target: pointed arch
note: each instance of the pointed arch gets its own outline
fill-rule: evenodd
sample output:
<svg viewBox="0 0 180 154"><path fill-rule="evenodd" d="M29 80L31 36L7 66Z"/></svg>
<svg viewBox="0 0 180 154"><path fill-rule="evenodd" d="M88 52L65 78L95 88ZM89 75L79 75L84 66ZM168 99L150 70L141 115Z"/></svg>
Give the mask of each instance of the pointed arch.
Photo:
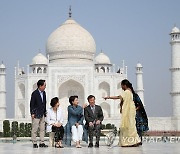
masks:
<svg viewBox="0 0 180 154"><path fill-rule="evenodd" d="M18 86L18 99L25 99L25 85L22 83L21 82Z"/></svg>
<svg viewBox="0 0 180 154"><path fill-rule="evenodd" d="M69 80L63 83L59 86L59 96L61 107L63 108L64 112L64 118L67 119L67 108L70 104L69 101L69 97L73 95L77 95L78 96L79 104L80 105L84 104L84 88L81 83L78 82L72 79Z"/></svg>
<svg viewBox="0 0 180 154"><path fill-rule="evenodd" d="M40 67L37 68L37 73L42 73L42 68Z"/></svg>
<svg viewBox="0 0 180 154"><path fill-rule="evenodd" d="M99 96L101 97L110 96L110 87L109 83L108 83L104 81L105 82L101 82L99 85Z"/></svg>
<svg viewBox="0 0 180 154"><path fill-rule="evenodd" d="M23 103L19 103L19 112L20 110L19 114L20 118L25 118L25 105Z"/></svg>
<svg viewBox="0 0 180 154"><path fill-rule="evenodd" d="M103 102L103 104L102 102L100 106L102 107L102 108L105 119L106 118L110 117L110 108L111 108L109 104L105 102Z"/></svg>
<svg viewBox="0 0 180 154"><path fill-rule="evenodd" d="M34 83L32 88L33 90L33 91L37 89L37 83Z"/></svg>
<svg viewBox="0 0 180 154"><path fill-rule="evenodd" d="M99 71L101 73L105 73L105 68L102 66Z"/></svg>

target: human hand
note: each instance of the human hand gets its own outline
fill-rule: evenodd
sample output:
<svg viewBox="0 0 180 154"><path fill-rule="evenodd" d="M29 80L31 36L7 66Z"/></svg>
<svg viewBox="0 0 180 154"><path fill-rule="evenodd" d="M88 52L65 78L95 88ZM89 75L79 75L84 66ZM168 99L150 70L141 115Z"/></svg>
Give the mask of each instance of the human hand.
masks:
<svg viewBox="0 0 180 154"><path fill-rule="evenodd" d="M103 97L105 100L109 98L110 97Z"/></svg>
<svg viewBox="0 0 180 154"><path fill-rule="evenodd" d="M91 122L89 122L89 126L93 126L93 123Z"/></svg>
<svg viewBox="0 0 180 154"><path fill-rule="evenodd" d="M76 129L79 125L79 123L74 124L76 125Z"/></svg>
<svg viewBox="0 0 180 154"><path fill-rule="evenodd" d="M98 125L102 122L99 120L98 120L96 121L96 125Z"/></svg>
<svg viewBox="0 0 180 154"><path fill-rule="evenodd" d="M33 114L31 116L33 120L35 118L35 114Z"/></svg>
<svg viewBox="0 0 180 154"><path fill-rule="evenodd" d="M56 122L56 127L61 127L62 125L59 121L57 124Z"/></svg>
<svg viewBox="0 0 180 154"><path fill-rule="evenodd" d="M82 106L83 109L88 106L87 103L84 103Z"/></svg>

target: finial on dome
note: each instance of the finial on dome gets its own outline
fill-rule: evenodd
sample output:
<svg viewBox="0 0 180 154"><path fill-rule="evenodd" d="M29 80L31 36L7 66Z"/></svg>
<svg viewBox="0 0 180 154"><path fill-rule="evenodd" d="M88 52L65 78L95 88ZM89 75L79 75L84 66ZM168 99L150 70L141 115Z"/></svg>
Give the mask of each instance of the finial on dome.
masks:
<svg viewBox="0 0 180 154"><path fill-rule="evenodd" d="M41 53L41 49L39 49L39 53Z"/></svg>
<svg viewBox="0 0 180 154"><path fill-rule="evenodd" d="M72 16L71 6L70 4L69 11L69 18L73 17Z"/></svg>
<svg viewBox="0 0 180 154"><path fill-rule="evenodd" d="M100 52L101 53L103 53L102 48Z"/></svg>

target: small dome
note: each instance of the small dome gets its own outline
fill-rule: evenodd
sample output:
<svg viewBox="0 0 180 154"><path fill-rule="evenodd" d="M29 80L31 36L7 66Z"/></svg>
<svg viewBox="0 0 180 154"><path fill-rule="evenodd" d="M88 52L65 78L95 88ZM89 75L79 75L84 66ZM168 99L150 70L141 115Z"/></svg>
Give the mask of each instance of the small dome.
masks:
<svg viewBox="0 0 180 154"><path fill-rule="evenodd" d="M100 54L96 56L95 61L96 64L111 64L110 60L108 56L101 52Z"/></svg>
<svg viewBox="0 0 180 154"><path fill-rule="evenodd" d="M32 59L32 65L41 64L47 65L48 64L48 60L43 54L39 53Z"/></svg>
<svg viewBox="0 0 180 154"><path fill-rule="evenodd" d="M4 64L2 63L0 66L1 69L5 69L6 68Z"/></svg>
<svg viewBox="0 0 180 154"><path fill-rule="evenodd" d="M138 63L136 66L136 67L141 68L142 68L142 64Z"/></svg>
<svg viewBox="0 0 180 154"><path fill-rule="evenodd" d="M176 25L172 30L171 33L179 33L180 31L178 27L177 29Z"/></svg>

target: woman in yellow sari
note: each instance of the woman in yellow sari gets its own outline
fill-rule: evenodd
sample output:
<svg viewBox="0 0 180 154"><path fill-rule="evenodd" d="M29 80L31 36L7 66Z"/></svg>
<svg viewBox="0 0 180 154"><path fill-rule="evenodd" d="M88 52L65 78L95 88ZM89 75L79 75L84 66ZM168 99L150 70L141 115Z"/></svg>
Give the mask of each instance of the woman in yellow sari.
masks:
<svg viewBox="0 0 180 154"><path fill-rule="evenodd" d="M119 145L123 147L132 147L139 146L141 143L141 141L138 135L136 127L136 120L135 122L136 110L135 105L133 101L133 95L131 89L132 89L132 85L129 81L125 79L126 80L122 80L121 85L121 86L124 91L120 96L114 96L104 97L104 99L120 99L121 101L120 105L121 107L120 112L122 115L120 129Z"/></svg>

